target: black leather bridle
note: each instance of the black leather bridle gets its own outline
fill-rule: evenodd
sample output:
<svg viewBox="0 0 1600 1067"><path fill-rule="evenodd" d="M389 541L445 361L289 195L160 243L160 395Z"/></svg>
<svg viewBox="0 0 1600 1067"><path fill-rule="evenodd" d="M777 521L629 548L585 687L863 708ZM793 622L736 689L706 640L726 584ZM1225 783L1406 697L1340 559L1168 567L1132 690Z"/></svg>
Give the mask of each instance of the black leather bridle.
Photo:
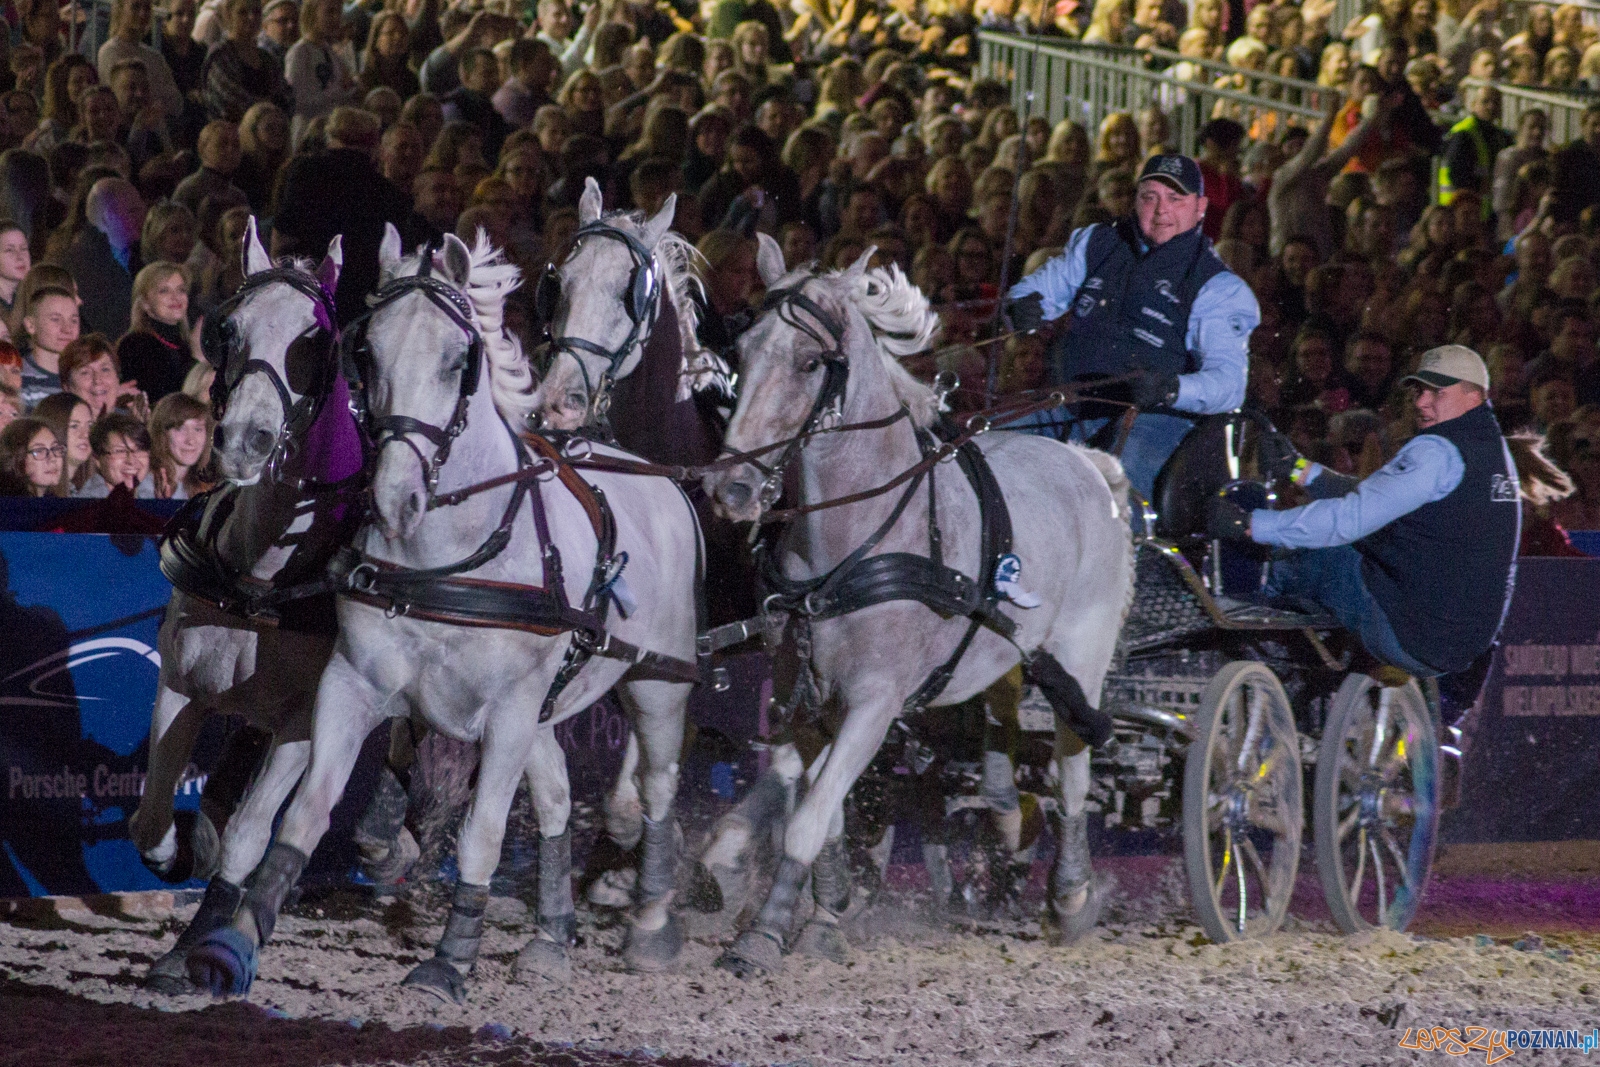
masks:
<svg viewBox="0 0 1600 1067"><path fill-rule="evenodd" d="M352 394L359 397L359 412L373 441L375 454L391 443L398 442L413 450L423 468L430 507L433 501L440 470L448 458L452 443L466 428L469 400L478 388L483 342L470 302L459 290L431 274L432 257L438 245L430 245L423 251L419 273L390 280L375 293L368 311L352 323L346 339L347 362L356 382ZM367 333L372 314L411 293L421 293L466 333L468 342L456 406L448 424L440 427L402 414L372 418L366 392L366 381L371 368L371 353ZM435 445L432 457L425 457L411 435L418 435Z"/></svg>
<svg viewBox="0 0 1600 1067"><path fill-rule="evenodd" d="M806 278L791 287L768 291L761 312L774 310L782 321L812 338L822 350L803 369L809 373L820 365L824 372L824 379L802 428L773 464L768 465L754 459L749 460L765 477L757 498L763 511L771 507L782 493L785 470L814 433L836 427L842 422L849 367L843 348L844 324L803 292ZM902 407L899 415L909 417L909 411Z"/></svg>
<svg viewBox="0 0 1600 1067"><path fill-rule="evenodd" d="M275 481L296 447L295 443L318 419L338 368L332 356L339 339L334 298L314 275L288 265L261 271L247 277L238 291L211 314L202 333L202 348L207 360L216 370L210 394L213 417L219 428L230 396L248 374L262 374L276 391L284 418L263 470L267 479ZM317 324L308 332L320 347L317 353L318 380L296 401L279 371L268 361L253 357L239 363L240 335L232 316L247 296L272 284L286 284L313 301Z"/></svg>
<svg viewBox="0 0 1600 1067"><path fill-rule="evenodd" d="M612 389L622 364L635 347L643 344L658 313L662 288L653 253L637 237L616 226L597 220L579 228L573 236L574 251L583 238L590 236L622 242L635 262L624 307L630 319L630 330L624 340L614 348L606 348L585 338L569 335L551 336L551 357L564 351L572 355L580 370L588 397L588 422L602 418L609 409ZM560 291L560 277L555 265L546 268L535 294L536 311L542 321L548 323L553 320ZM609 364L597 382L592 381L580 353L598 356Z"/></svg>

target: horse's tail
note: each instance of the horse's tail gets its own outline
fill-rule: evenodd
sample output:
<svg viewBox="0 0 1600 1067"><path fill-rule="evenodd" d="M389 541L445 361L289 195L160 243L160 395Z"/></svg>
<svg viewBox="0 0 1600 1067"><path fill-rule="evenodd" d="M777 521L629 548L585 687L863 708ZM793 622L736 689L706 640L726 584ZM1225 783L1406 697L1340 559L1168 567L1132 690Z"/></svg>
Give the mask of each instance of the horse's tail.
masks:
<svg viewBox="0 0 1600 1067"><path fill-rule="evenodd" d="M1131 484L1119 459L1111 454L1097 449L1083 448L1082 453L1101 475L1111 493L1114 516L1124 523L1128 522L1131 514L1130 494Z"/></svg>

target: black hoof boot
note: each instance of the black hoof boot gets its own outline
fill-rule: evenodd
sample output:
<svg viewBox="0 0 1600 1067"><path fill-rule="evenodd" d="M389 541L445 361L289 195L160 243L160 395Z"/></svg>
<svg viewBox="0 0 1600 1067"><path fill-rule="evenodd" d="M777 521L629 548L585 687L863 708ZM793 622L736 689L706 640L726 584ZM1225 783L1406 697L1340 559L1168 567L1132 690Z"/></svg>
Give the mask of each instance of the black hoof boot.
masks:
<svg viewBox="0 0 1600 1067"><path fill-rule="evenodd" d="M457 882L450 912L434 958L415 967L403 981L401 985L459 1004L466 1003L465 977L473 972L481 941L490 887Z"/></svg>
<svg viewBox="0 0 1600 1067"><path fill-rule="evenodd" d="M719 958L716 965L744 979L753 975L778 972L782 966L782 939L792 926L800 889L808 870L807 866L794 858L785 856L781 863L766 901L752 928L741 935Z"/></svg>
<svg viewBox="0 0 1600 1067"><path fill-rule="evenodd" d="M420 853L417 843L404 825L409 799L405 785L391 767L385 763L380 772L378 784L371 801L354 828L352 836L362 856L362 870L372 881L380 894L391 889L405 877Z"/></svg>
<svg viewBox="0 0 1600 1067"><path fill-rule="evenodd" d="M802 928L791 949L794 954L810 958L827 960L842 965L848 963L851 957L850 946L836 915L819 908Z"/></svg>
<svg viewBox="0 0 1600 1067"><path fill-rule="evenodd" d="M416 966L401 983L404 988L412 989L458 1005L466 1004L467 990L465 979L453 965L442 957L437 956Z"/></svg>
<svg viewBox="0 0 1600 1067"><path fill-rule="evenodd" d="M295 886L309 858L297 849L284 843L274 843L250 877L240 907L249 914L254 930L254 938L233 925L223 925L203 938L190 954L186 964L190 979L216 996L241 995L248 992L257 974L260 950L270 939L283 903Z"/></svg>
<svg viewBox="0 0 1600 1067"><path fill-rule="evenodd" d="M1098 924L1113 886L1109 880L1095 875L1091 863L1087 831L1087 813L1081 812L1076 815L1058 817L1058 851L1049 882L1049 901L1045 932L1050 944L1069 945L1080 941L1090 934Z"/></svg>
<svg viewBox="0 0 1600 1067"><path fill-rule="evenodd" d="M678 915L669 915L665 924L656 930L643 930L636 924L629 927L623 957L628 970L637 973L658 973L673 970L676 966L685 941L684 924Z"/></svg>
<svg viewBox="0 0 1600 1067"><path fill-rule="evenodd" d="M230 922L243 899L243 889L218 877L211 880L195 914L173 948L152 964L143 981L145 988L166 995L186 995L205 991L189 979L187 964L188 955L204 938Z"/></svg>
<svg viewBox="0 0 1600 1067"><path fill-rule="evenodd" d="M517 981L524 983L540 981L564 984L570 981L572 974L572 967L566 943L547 939L540 936L530 940L520 951L515 962L515 976Z"/></svg>
<svg viewBox="0 0 1600 1067"><path fill-rule="evenodd" d="M715 966L731 973L742 980L779 972L782 968L782 948L778 939L767 933L751 929L742 934L717 960Z"/></svg>

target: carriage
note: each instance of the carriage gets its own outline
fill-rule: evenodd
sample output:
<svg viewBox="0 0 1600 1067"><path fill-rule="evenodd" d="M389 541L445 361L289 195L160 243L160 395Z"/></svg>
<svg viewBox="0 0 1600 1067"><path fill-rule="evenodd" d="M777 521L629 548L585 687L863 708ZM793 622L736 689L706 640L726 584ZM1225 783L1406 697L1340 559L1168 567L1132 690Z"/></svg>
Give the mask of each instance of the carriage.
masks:
<svg viewBox="0 0 1600 1067"><path fill-rule="evenodd" d="M1237 411L1201 420L1159 476L1136 541L1135 597L1101 701L1115 722L1115 738L1094 759L1090 803L1110 831L1181 832L1190 897L1202 928L1216 942L1265 936L1282 926L1295 890L1308 818L1318 878L1334 922L1346 933L1377 926L1403 930L1416 913L1433 861L1444 778L1456 749L1441 746L1437 688L1375 662L1332 617L1259 606L1242 598L1264 578L1265 550L1208 540L1201 534L1205 497L1221 491L1248 508L1270 503L1270 489L1246 477L1265 419ZM1029 712L1025 697L1022 728L1046 726Z"/></svg>

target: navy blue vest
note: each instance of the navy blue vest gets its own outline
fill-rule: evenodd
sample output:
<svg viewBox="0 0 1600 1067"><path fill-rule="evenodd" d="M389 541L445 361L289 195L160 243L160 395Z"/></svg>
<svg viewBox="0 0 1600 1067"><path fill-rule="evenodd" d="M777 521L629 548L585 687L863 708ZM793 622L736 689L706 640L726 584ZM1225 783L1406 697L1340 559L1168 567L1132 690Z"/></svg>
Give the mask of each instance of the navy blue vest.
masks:
<svg viewBox="0 0 1600 1067"><path fill-rule="evenodd" d="M1199 227L1152 248L1139 235L1136 220L1124 219L1112 224L1096 225L1086 244L1086 275L1072 306L1073 321L1061 345L1060 372L1065 382L1090 377L1122 375L1140 368L1174 376L1196 370L1185 345L1189 316L1196 295L1211 278L1226 269Z"/></svg>
<svg viewBox="0 0 1600 1067"><path fill-rule="evenodd" d="M1446 674L1463 669L1490 647L1498 632L1512 591L1520 530L1519 480L1490 407L1484 405L1424 431L1454 443L1466 467L1459 485L1446 497L1420 507L1354 544L1361 553L1363 579L1389 621L1402 648L1419 661Z"/></svg>

